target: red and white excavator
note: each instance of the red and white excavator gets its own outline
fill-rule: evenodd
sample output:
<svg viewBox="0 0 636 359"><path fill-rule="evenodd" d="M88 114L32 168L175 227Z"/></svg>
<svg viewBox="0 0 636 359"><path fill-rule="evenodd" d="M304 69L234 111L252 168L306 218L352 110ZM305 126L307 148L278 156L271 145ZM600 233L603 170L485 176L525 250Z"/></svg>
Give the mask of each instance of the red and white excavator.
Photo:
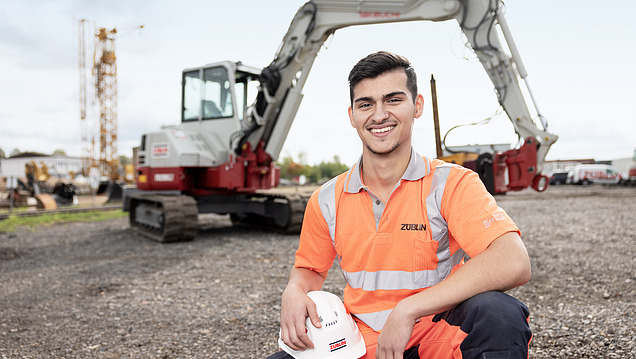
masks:
<svg viewBox="0 0 636 359"><path fill-rule="evenodd" d="M500 193L532 187L540 191L547 187L547 178L541 175L542 164L550 147L558 138L547 131L547 123L534 104L542 129L533 120L519 83L527 74L502 13L502 2L498 0L438 0L344 1L314 0L306 3L296 13L272 63L263 69L248 66L238 62L224 61L184 70L182 80L182 116L180 124L143 135L137 153L136 189L124 193L124 210L129 211L131 225L149 237L162 242L193 239L197 232L197 213L230 214L233 221L272 226L287 231L299 231L307 197L296 194L290 195L263 190L275 188L279 183L279 168L275 165L303 97L302 91L316 57L324 42L337 30L350 26L424 20L439 21L456 20L494 85L499 101L523 143L519 148L482 157L475 167L492 193ZM506 52L497 32L504 33Z"/></svg>

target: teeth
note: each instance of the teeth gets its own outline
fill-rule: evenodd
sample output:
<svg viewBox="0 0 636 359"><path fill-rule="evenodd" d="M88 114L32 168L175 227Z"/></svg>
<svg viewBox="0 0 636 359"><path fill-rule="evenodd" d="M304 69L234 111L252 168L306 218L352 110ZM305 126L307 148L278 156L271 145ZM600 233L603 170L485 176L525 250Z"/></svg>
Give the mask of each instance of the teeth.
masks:
<svg viewBox="0 0 636 359"><path fill-rule="evenodd" d="M387 132L393 129L396 126L388 126L390 127L378 128L369 130L373 133L382 133Z"/></svg>

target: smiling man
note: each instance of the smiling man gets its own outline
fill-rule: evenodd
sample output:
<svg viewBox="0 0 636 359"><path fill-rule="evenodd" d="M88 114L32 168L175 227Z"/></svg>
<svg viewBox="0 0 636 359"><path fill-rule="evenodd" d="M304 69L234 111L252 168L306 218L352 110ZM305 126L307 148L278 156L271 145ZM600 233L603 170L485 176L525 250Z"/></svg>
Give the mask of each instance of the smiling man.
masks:
<svg viewBox="0 0 636 359"><path fill-rule="evenodd" d="M528 324L528 311L525 305L503 292L528 282L531 274L529 258L517 227L486 190L476 174L468 169L418 155L411 146L413 123L422 114L424 99L417 91L416 74L406 58L386 52L377 52L356 63L349 76L351 106L348 111L351 125L355 128L362 142L362 157L349 171L331 180L313 194L307 206L294 267L282 296L281 311L281 340L293 350L311 350L313 344L306 333L305 320L308 316L315 327L321 326L314 303L306 294L320 289L334 258L338 261L345 277L344 304L355 320L364 338L369 358L527 358L531 334ZM286 357L286 353L280 352L271 357Z"/></svg>

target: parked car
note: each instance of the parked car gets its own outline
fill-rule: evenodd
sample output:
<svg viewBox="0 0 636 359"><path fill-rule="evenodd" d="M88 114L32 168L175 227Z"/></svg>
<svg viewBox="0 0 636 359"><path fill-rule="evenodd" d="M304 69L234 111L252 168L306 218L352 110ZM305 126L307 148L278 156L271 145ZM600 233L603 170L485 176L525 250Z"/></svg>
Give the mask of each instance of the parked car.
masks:
<svg viewBox="0 0 636 359"><path fill-rule="evenodd" d="M555 170L553 171L552 171L549 177L549 184L552 185L557 185L569 183L567 181L569 170Z"/></svg>
<svg viewBox="0 0 636 359"><path fill-rule="evenodd" d="M618 170L612 166L601 164L582 164L574 167L568 174L568 182L574 184L581 184L585 185L593 183L610 184L616 184L621 183L622 177Z"/></svg>

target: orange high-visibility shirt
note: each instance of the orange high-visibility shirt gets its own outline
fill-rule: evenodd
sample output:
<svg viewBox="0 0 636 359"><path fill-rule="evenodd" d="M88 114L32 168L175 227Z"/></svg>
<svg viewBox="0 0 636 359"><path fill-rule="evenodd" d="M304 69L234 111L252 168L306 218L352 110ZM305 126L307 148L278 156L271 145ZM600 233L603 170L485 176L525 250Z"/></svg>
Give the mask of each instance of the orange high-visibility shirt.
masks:
<svg viewBox="0 0 636 359"><path fill-rule="evenodd" d="M344 303L349 311L376 331L381 330L388 316L399 301L440 282L463 264L465 260L482 252L496 239L507 232L520 230L487 191L476 173L468 169L438 160L430 160L412 151L410 162L403 176L385 204L362 183L360 171L361 160L348 171L328 182L312 194L306 209L294 266L321 272L327 271L337 258L347 283L344 292Z"/></svg>

